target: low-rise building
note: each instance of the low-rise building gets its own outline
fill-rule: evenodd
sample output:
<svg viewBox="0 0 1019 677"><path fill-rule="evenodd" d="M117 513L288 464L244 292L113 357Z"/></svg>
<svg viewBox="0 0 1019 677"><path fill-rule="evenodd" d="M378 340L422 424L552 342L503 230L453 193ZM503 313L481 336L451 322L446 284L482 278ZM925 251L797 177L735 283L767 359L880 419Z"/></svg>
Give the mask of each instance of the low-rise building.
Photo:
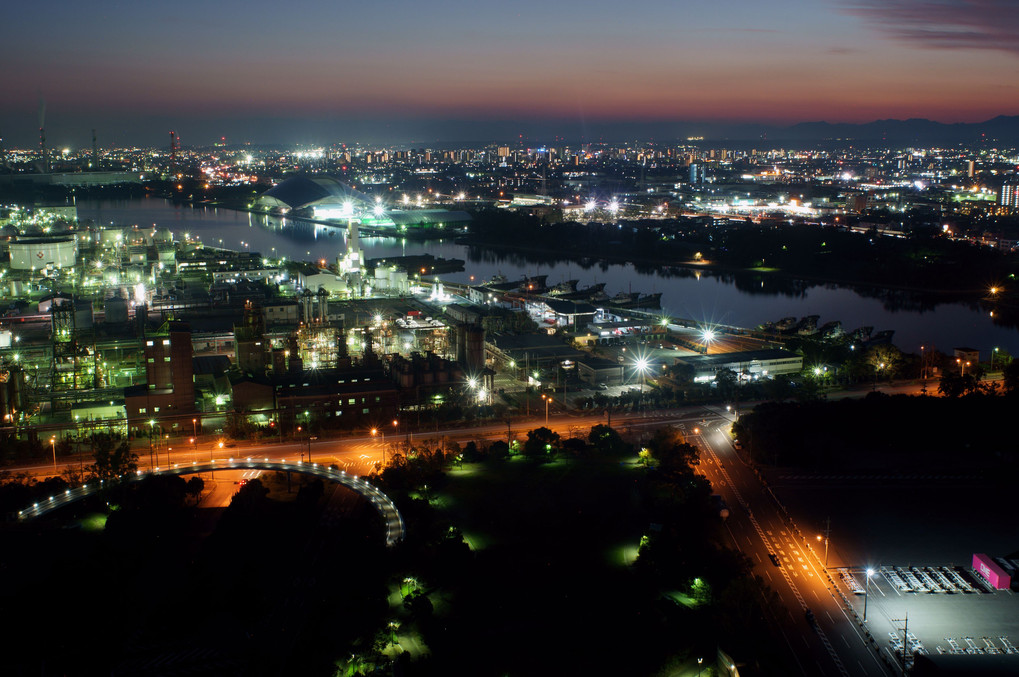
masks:
<svg viewBox="0 0 1019 677"><path fill-rule="evenodd" d="M719 354L686 356L676 359L676 364L693 367L693 381L698 382L706 382L715 380L717 373L722 370L731 370L742 380L756 379L788 374L801 373L803 366L803 359L801 355L780 349L768 349L764 350L746 351Z"/></svg>
<svg viewBox="0 0 1019 677"><path fill-rule="evenodd" d="M283 300L267 301L263 302L262 309L264 319L267 326L280 324L298 324L300 320L300 309L298 301L291 299L281 299Z"/></svg>
<svg viewBox="0 0 1019 677"><path fill-rule="evenodd" d="M580 381L593 385L603 383L607 385L619 385L624 382L625 370L624 365L616 361L594 356L586 356L577 361L577 374Z"/></svg>
<svg viewBox="0 0 1019 677"><path fill-rule="evenodd" d="M360 368L348 369L312 370L294 374L290 373L270 376L246 376L233 381L233 404L236 411L256 415L260 414L267 419L280 418L289 424L315 423L329 427L342 428L373 427L394 419L398 414L398 389L382 369Z"/></svg>

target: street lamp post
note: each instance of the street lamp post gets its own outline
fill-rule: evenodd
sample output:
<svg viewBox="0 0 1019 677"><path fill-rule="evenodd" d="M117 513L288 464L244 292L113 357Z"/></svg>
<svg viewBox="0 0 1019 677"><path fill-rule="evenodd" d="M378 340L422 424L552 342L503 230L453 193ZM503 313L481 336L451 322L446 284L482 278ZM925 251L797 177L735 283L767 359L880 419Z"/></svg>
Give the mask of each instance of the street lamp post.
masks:
<svg viewBox="0 0 1019 677"><path fill-rule="evenodd" d="M542 398L545 402L545 426L548 427L549 411L549 405L553 399L549 396L543 394Z"/></svg>
<svg viewBox="0 0 1019 677"><path fill-rule="evenodd" d="M376 437L381 433L382 441L382 451L383 461L382 465L384 469L386 466L386 458L385 441L384 443L385 436L384 429L372 428L370 433L373 438ZM394 420L394 424L396 423Z"/></svg>
<svg viewBox="0 0 1019 677"><path fill-rule="evenodd" d="M870 581L874 571L871 567L866 570L867 579L865 593L865 602L863 620L865 623L867 620L867 606L869 595L869 591Z"/></svg>
<svg viewBox="0 0 1019 677"><path fill-rule="evenodd" d="M827 569L828 555L828 547L829 541L827 536L817 535L817 541L819 542L823 541L825 547L824 564L824 568Z"/></svg>
<svg viewBox="0 0 1019 677"><path fill-rule="evenodd" d="M153 441L154 435L155 419L149 421L150 427L149 437L150 439L150 468L154 467L153 454Z"/></svg>
<svg viewBox="0 0 1019 677"><path fill-rule="evenodd" d="M57 470L55 452L55 435L50 438L53 460L53 468L55 475Z"/></svg>
<svg viewBox="0 0 1019 677"><path fill-rule="evenodd" d="M698 668L698 677L700 677L702 669L703 658L698 656L697 660Z"/></svg>
<svg viewBox="0 0 1019 677"><path fill-rule="evenodd" d="M926 394L927 390L926 383L926 369L925 350L925 346L921 344L921 367L922 389L922 393Z"/></svg>

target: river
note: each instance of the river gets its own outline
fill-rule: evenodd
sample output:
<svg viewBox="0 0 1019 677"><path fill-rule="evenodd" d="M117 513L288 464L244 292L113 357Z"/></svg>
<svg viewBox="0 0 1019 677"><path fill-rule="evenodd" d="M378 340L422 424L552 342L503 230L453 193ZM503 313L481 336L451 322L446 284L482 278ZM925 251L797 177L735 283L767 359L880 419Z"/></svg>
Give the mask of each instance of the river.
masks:
<svg viewBox="0 0 1019 677"><path fill-rule="evenodd" d="M458 282L481 281L500 273L512 280L528 275L547 274L549 285L568 279L579 279L581 287L600 282L606 283L606 292L613 296L618 291L661 292L663 313L704 322L750 327L787 316L820 315L819 324L838 319L847 331L863 326L895 330L894 343L907 352L917 352L922 344L951 354L954 347L966 346L979 350L986 361L993 346L1019 355L1019 330L995 325L988 312L967 304L920 299L912 294L810 283L772 276L748 274L664 276L653 270L640 270L628 263L536 262L545 257L503 253L462 245L451 240L423 242L386 237L361 237L366 258L427 253L466 260L465 272L440 276L444 280ZM79 219L121 225L154 226L200 238L206 245L262 252L265 256L332 261L345 246L344 229L280 220L227 209L175 205L158 197L120 201L83 201L78 203Z"/></svg>

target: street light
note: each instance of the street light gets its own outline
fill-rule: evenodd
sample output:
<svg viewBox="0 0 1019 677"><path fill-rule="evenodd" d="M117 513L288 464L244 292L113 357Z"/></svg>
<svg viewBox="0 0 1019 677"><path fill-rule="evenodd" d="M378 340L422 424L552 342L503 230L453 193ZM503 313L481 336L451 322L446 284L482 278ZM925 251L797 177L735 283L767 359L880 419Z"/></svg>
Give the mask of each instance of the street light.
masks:
<svg viewBox="0 0 1019 677"><path fill-rule="evenodd" d="M926 370L925 349L925 345L921 345L921 369L922 387L922 391L925 395L927 391L926 384Z"/></svg>
<svg viewBox="0 0 1019 677"><path fill-rule="evenodd" d="M714 340L716 336L715 332L711 329L707 329L702 332L702 337L705 348L705 354L707 354L710 345Z"/></svg>
<svg viewBox="0 0 1019 677"><path fill-rule="evenodd" d="M54 473L56 473L57 467L56 469L55 446L55 436L51 436L50 440L52 449L53 461L53 465Z"/></svg>
<svg viewBox="0 0 1019 677"><path fill-rule="evenodd" d="M149 436L150 438L150 467L154 467L153 456L153 446L154 428L156 423L154 419L149 420L150 430Z"/></svg>
<svg viewBox="0 0 1019 677"><path fill-rule="evenodd" d="M639 357L636 362L635 366L641 376L641 387L640 392L643 393L644 388L645 376L647 371L649 367L649 360L645 357Z"/></svg>
<svg viewBox="0 0 1019 677"><path fill-rule="evenodd" d="M870 582L872 575L876 572L871 568L866 569L867 580L865 594L865 601L863 621L866 622L867 618L867 606L869 595L869 590Z"/></svg>
<svg viewBox="0 0 1019 677"><path fill-rule="evenodd" d="M380 430L379 428L373 428L369 431L372 437L377 437L381 432L382 443L383 468L387 467L386 466L386 462L385 443L384 441L385 437L384 429ZM394 421L394 425L397 423Z"/></svg>
<svg viewBox="0 0 1019 677"><path fill-rule="evenodd" d="M698 677L700 677L702 669L703 658L698 656L697 660L698 668Z"/></svg>
<svg viewBox="0 0 1019 677"><path fill-rule="evenodd" d="M824 567L827 569L828 563L828 552L829 540L827 536L817 535L817 539L819 542L823 540L825 547Z"/></svg>
<svg viewBox="0 0 1019 677"><path fill-rule="evenodd" d="M546 428L548 425L548 419L549 405L553 399L551 397L544 394L542 394L542 399L545 400L545 422Z"/></svg>

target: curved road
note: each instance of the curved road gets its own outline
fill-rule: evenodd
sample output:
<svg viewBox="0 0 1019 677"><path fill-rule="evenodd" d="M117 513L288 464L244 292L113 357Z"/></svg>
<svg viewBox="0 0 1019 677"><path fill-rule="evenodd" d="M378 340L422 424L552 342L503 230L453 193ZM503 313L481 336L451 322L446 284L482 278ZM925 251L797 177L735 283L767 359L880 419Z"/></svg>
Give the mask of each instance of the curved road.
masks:
<svg viewBox="0 0 1019 677"><path fill-rule="evenodd" d="M313 475L346 486L369 500L382 517L386 526L386 544L391 547L404 538L405 528L402 516L390 498L380 490L356 475L349 475L343 470L335 470L317 463L309 463L263 460L247 458L243 459L232 459L222 462L176 464L168 468L157 468L147 471L141 470L121 478L129 482L141 480L148 476L161 474L180 475L228 470L253 469L282 471ZM35 518L68 504L95 494L104 487L105 481L100 481L70 489L27 507L18 513L18 519L25 520Z"/></svg>

